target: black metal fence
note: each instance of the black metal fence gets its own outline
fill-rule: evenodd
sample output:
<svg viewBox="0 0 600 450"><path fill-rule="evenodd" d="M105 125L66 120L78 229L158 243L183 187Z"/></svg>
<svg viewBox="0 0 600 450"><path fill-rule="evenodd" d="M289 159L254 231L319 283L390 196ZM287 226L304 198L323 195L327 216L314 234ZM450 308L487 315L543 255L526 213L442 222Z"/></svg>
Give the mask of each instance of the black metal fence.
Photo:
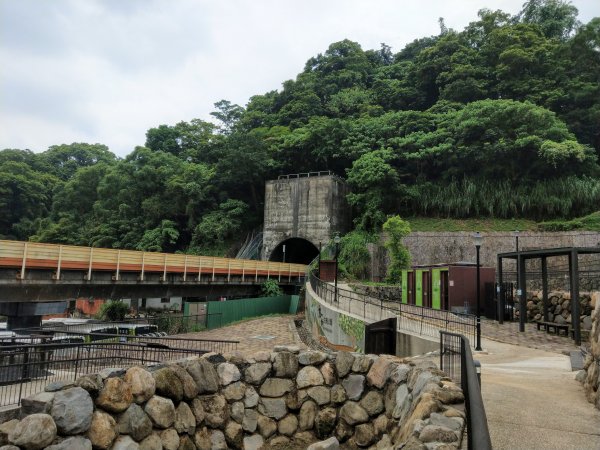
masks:
<svg viewBox="0 0 600 450"><path fill-rule="evenodd" d="M91 320L84 323L64 323L59 321L46 323L40 328L46 330L59 330L75 332L91 332L101 327L112 328L119 328L123 331L131 330L138 326L151 325L153 329L152 332L165 333L168 335L173 335L207 330L209 321L219 327L221 326L221 313L185 316L187 315L173 314L164 314L142 318L129 318L119 321L111 321ZM14 330L20 332L27 332L31 329Z"/></svg>
<svg viewBox="0 0 600 450"><path fill-rule="evenodd" d="M312 290L324 301L333 305L337 308L362 317L369 321L378 321L397 316L399 330L412 334L431 337L437 339L441 329L465 335L475 342L477 317L471 314L460 314L449 311L435 309L413 305L405 304L400 301L392 301L367 296L354 291L337 287L337 291L332 284L322 281L315 275L310 273L310 282Z"/></svg>
<svg viewBox="0 0 600 450"><path fill-rule="evenodd" d="M0 338L0 350L10 346L31 344L47 345L65 343L76 343L80 344L101 342L106 343L120 343L139 344L147 347L167 349L181 349L187 351L224 353L237 350L238 341L232 340L193 339L169 336L160 336L119 334L110 327L104 330L85 333L60 330L38 330L28 329L32 334L4 338Z"/></svg>
<svg viewBox="0 0 600 450"><path fill-rule="evenodd" d="M83 375L95 373L107 368L126 368L135 365L148 365L185 358L191 355L202 355L206 350L178 348L166 348L146 343L97 342L93 343L59 343L36 344L21 343L9 346L5 345L0 348L0 406L15 405L20 404L21 399L43 391L46 385L52 382L73 381Z"/></svg>
<svg viewBox="0 0 600 450"><path fill-rule="evenodd" d="M440 369L461 386L465 399L465 404L467 423L467 437L468 449L487 450L492 448L490 435L478 377L470 348L469 340L463 335L444 331L440 331Z"/></svg>

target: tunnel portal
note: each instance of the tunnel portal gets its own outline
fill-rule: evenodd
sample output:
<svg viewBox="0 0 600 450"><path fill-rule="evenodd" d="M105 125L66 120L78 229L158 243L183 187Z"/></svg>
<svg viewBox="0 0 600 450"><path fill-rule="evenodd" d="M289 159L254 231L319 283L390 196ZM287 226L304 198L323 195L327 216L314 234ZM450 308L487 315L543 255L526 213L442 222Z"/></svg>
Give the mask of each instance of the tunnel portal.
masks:
<svg viewBox="0 0 600 450"><path fill-rule="evenodd" d="M308 240L300 238L290 238L278 244L273 250L269 258L269 261L304 264L309 264L318 254L318 249Z"/></svg>

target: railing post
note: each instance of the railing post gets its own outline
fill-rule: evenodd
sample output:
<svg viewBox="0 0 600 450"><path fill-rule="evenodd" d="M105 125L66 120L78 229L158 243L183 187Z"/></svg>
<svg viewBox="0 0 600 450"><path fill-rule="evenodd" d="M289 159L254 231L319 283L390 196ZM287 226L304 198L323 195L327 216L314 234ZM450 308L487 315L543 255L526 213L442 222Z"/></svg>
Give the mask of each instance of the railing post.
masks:
<svg viewBox="0 0 600 450"><path fill-rule="evenodd" d="M77 349L75 363L74 379L77 379L78 370L79 366L80 356L80 350L81 346L79 345L76 347Z"/></svg>
<svg viewBox="0 0 600 450"><path fill-rule="evenodd" d="M29 369L28 365L29 363L29 347L27 346L26 345L23 355L21 379L20 381L18 402L20 403L21 398L22 396L22 392L23 386L26 381L28 377Z"/></svg>
<svg viewBox="0 0 600 450"><path fill-rule="evenodd" d="M60 244L59 248L58 267L57 265L56 279L59 280L60 280L61 276L61 270L62 258L63 246L61 245Z"/></svg>
<svg viewBox="0 0 600 450"><path fill-rule="evenodd" d="M27 258L28 242L25 242L24 247L22 261L22 265L20 275L20 279L24 279L25 277L26 262Z"/></svg>
<svg viewBox="0 0 600 450"><path fill-rule="evenodd" d="M115 281L119 281L120 277L120 262L121 250L118 250L117 255L117 267L116 272Z"/></svg>

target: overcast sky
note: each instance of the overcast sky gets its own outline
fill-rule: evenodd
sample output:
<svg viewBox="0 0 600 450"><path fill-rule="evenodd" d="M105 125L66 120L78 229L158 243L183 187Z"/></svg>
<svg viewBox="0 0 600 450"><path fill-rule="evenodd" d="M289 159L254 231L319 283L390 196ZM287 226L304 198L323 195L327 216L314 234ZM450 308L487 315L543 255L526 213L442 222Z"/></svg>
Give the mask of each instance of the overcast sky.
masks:
<svg viewBox="0 0 600 450"><path fill-rule="evenodd" d="M149 128L198 118L208 120L214 103L223 98L244 106L251 96L279 89L283 81L294 78L302 70L307 59L325 51L330 44L346 38L360 43L363 49L378 49L383 41L396 52L414 39L439 33L438 18L443 16L447 27L459 30L476 19L479 8L500 9L513 14L520 10L525 0L158 0L0 0L0 148L26 148L40 153L51 145L76 142L103 143L119 156L124 156L145 142L145 133ZM574 0L582 23L600 15L600 0Z"/></svg>

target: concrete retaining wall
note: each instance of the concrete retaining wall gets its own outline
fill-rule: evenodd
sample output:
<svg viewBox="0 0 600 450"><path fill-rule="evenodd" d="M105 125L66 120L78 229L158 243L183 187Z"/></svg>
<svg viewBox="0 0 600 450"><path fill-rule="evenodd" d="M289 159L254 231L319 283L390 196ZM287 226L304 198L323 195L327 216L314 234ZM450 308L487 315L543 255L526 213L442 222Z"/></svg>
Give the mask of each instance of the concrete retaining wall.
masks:
<svg viewBox="0 0 600 450"><path fill-rule="evenodd" d="M370 321L364 320L362 316L346 313L323 301L307 285L305 309L307 325L314 339L318 341L323 345L334 350L341 350L363 352L365 348L365 334L367 324L381 320L386 317L376 317ZM439 349L439 340L427 337L396 332L396 356L405 357L420 355ZM379 306L371 305L367 311L367 317L372 317L373 308L379 311Z"/></svg>

